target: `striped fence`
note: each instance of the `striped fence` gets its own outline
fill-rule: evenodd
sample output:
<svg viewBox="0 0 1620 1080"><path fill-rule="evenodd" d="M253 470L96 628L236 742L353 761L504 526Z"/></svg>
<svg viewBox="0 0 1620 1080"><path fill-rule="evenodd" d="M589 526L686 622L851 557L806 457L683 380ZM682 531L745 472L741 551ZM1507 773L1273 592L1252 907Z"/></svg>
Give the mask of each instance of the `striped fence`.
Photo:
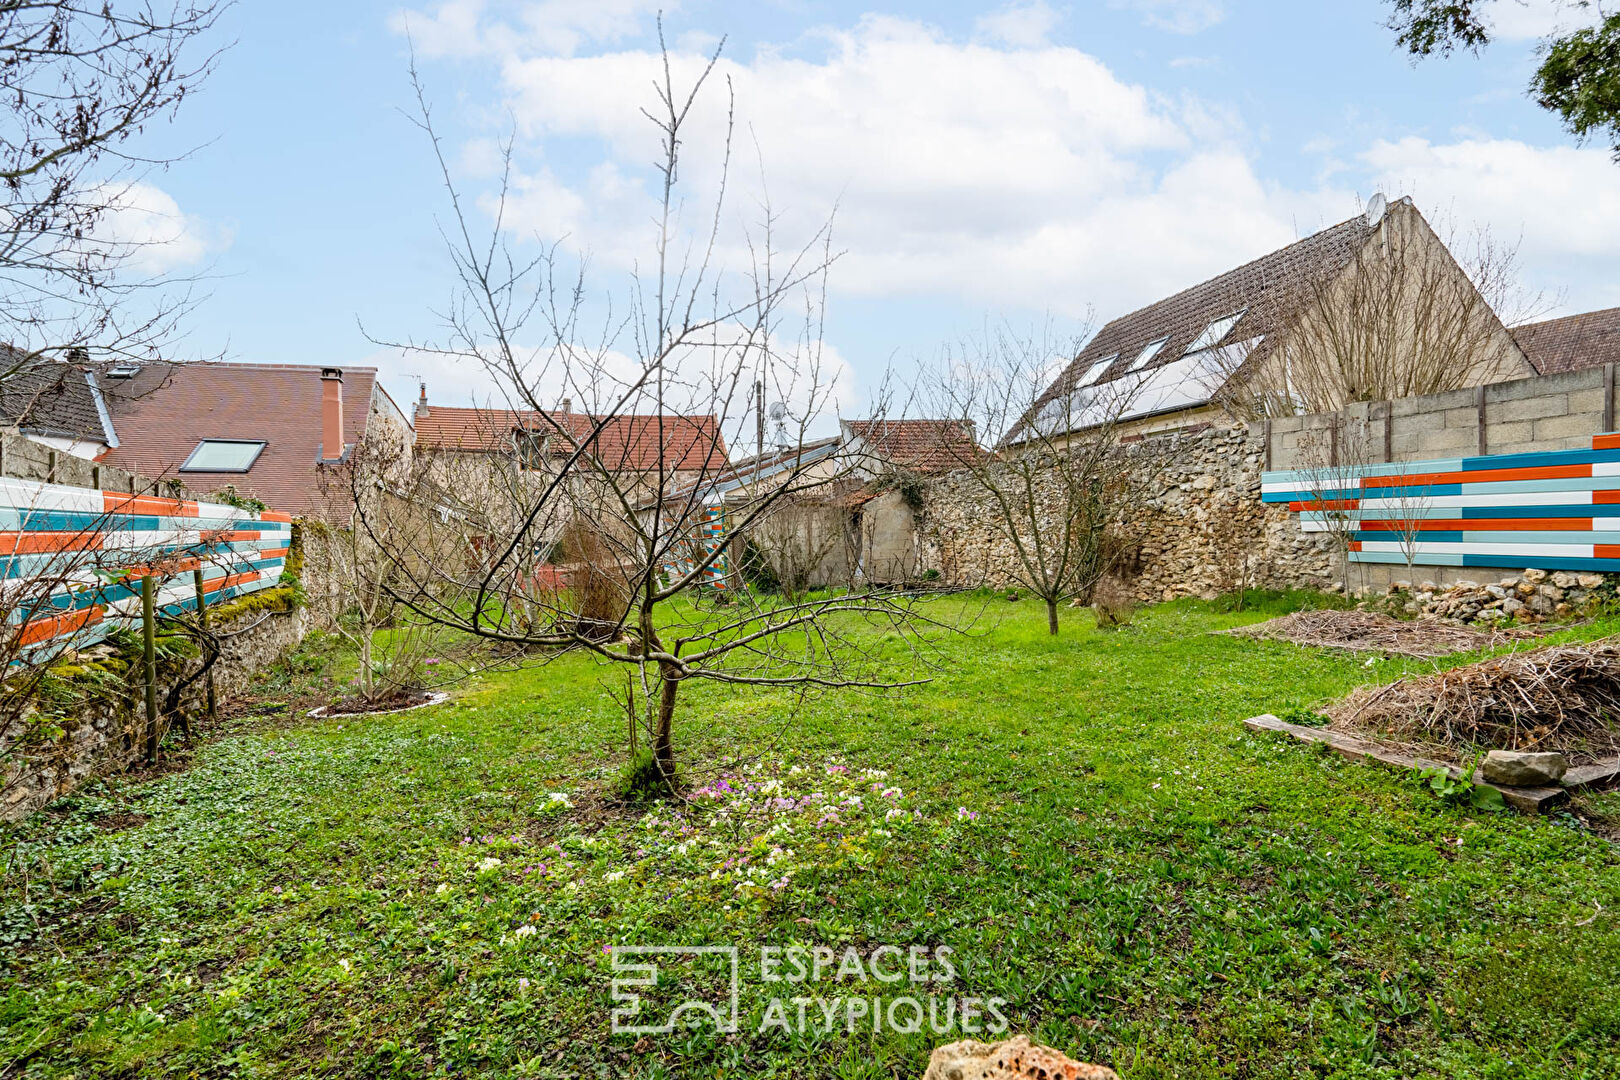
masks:
<svg viewBox="0 0 1620 1080"><path fill-rule="evenodd" d="M1620 432L1592 436L1590 448L1269 472L1262 474L1262 501L1285 504L1298 513L1304 532L1347 530L1351 562L1405 564L1409 551L1415 565L1620 572Z"/></svg>
<svg viewBox="0 0 1620 1080"><path fill-rule="evenodd" d="M198 606L194 571L202 569L204 604L216 603L275 585L282 574L291 539L291 517L273 512L255 513L226 505L0 477L0 590L14 638L31 657L96 643L116 625L136 625L140 617L142 577L154 576L157 610L171 614Z"/></svg>
<svg viewBox="0 0 1620 1080"><path fill-rule="evenodd" d="M666 563L665 570L673 577L683 577L727 542L729 535L727 514L724 505L705 506L692 531L692 536L682 541ZM723 551L701 573L696 582L700 587L710 587L720 590L727 589L730 572L728 553Z"/></svg>

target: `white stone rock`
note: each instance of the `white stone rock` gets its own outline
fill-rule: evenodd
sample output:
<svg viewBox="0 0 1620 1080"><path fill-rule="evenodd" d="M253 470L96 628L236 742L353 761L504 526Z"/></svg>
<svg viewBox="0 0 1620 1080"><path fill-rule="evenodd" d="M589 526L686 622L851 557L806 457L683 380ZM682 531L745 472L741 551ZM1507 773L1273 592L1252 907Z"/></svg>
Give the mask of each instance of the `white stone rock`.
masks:
<svg viewBox="0 0 1620 1080"><path fill-rule="evenodd" d="M1567 770L1567 761L1563 754L1555 752L1532 752L1493 750L1487 754L1481 767L1482 778L1489 782L1511 786L1550 786L1560 783Z"/></svg>

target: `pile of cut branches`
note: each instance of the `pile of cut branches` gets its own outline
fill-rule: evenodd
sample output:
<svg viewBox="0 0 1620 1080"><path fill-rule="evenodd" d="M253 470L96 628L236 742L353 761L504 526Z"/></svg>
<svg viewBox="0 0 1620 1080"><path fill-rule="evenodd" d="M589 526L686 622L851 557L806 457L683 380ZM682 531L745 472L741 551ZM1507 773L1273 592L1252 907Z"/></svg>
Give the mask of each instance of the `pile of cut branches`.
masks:
<svg viewBox="0 0 1620 1080"><path fill-rule="evenodd" d="M1383 687L1363 687L1326 711L1334 728L1365 732L1381 738L1468 753L1482 749L1558 750L1577 760L1611 758L1620 752L1620 641L1609 639L1596 643L1548 647L1495 657L1436 674L1405 678Z"/></svg>
<svg viewBox="0 0 1620 1080"><path fill-rule="evenodd" d="M1287 641L1295 644L1362 653L1375 653L1430 659L1460 652L1482 650L1537 636L1536 631L1522 628L1479 629L1431 621L1403 621L1384 614L1355 610L1307 610L1232 630L1231 634Z"/></svg>

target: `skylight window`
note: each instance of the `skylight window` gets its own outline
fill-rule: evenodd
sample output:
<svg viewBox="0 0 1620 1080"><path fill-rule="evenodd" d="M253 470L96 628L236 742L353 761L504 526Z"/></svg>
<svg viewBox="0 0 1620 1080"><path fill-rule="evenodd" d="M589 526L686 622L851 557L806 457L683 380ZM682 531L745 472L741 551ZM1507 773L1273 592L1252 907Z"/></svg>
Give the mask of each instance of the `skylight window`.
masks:
<svg viewBox="0 0 1620 1080"><path fill-rule="evenodd" d="M261 441L235 440L205 440L200 442L180 468L180 472L248 472L267 443Z"/></svg>
<svg viewBox="0 0 1620 1080"><path fill-rule="evenodd" d="M1186 350L1188 354L1217 346L1226 337L1245 314L1247 309L1241 309L1235 313L1213 321Z"/></svg>
<svg viewBox="0 0 1620 1080"><path fill-rule="evenodd" d="M1074 390L1094 384L1118 358L1119 354L1115 353L1095 361L1075 383Z"/></svg>
<svg viewBox="0 0 1620 1080"><path fill-rule="evenodd" d="M1135 371L1140 370L1149 362L1157 356L1170 339L1166 336L1150 342L1140 351L1128 370Z"/></svg>

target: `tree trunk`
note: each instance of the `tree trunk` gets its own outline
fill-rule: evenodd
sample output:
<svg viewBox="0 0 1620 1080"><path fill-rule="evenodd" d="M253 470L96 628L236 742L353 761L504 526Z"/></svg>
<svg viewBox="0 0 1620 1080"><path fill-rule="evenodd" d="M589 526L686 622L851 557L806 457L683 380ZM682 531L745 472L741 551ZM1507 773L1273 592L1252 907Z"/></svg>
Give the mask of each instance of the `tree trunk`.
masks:
<svg viewBox="0 0 1620 1080"><path fill-rule="evenodd" d="M1045 599L1047 615L1048 629L1050 635L1057 636L1059 632L1058 611L1058 605L1055 598L1049 597Z"/></svg>
<svg viewBox="0 0 1620 1080"><path fill-rule="evenodd" d="M374 682L372 664L372 648L371 633L368 620L362 620L361 632L359 640L359 671L362 698L368 702L372 700L374 695Z"/></svg>
<svg viewBox="0 0 1620 1080"><path fill-rule="evenodd" d="M666 665L661 667L660 693L654 738L654 755L666 784L673 786L675 774L675 762L673 746L673 725L678 687L678 676L674 668Z"/></svg>

